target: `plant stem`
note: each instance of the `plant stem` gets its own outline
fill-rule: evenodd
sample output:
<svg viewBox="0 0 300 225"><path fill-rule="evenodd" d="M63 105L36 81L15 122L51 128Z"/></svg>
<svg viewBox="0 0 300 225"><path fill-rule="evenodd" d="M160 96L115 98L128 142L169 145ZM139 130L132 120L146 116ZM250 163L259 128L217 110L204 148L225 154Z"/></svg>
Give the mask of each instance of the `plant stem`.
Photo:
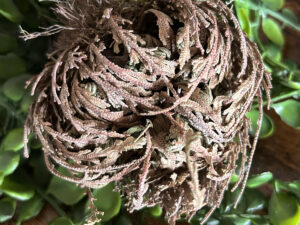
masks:
<svg viewBox="0 0 300 225"><path fill-rule="evenodd" d="M289 98L295 95L300 94L300 90L297 90L290 92L283 95L280 95L271 99L271 105L275 103L276 102L283 100L287 98ZM265 106L269 103L266 101L265 101L263 102L263 106ZM251 107L253 108L257 108L258 106L258 104L255 104Z"/></svg>
<svg viewBox="0 0 300 225"><path fill-rule="evenodd" d="M50 204L60 217L61 216L66 216L66 214L52 198L45 194L44 193L38 186L36 189L36 191L44 200Z"/></svg>
<svg viewBox="0 0 300 225"><path fill-rule="evenodd" d="M258 12L255 12L255 21L252 26L253 37L255 42L256 42L258 46L262 53L264 51L264 47L259 37L259 31L260 21L260 17Z"/></svg>
<svg viewBox="0 0 300 225"><path fill-rule="evenodd" d="M283 16L279 13L263 6L253 3L252 1L246 2L243 0L237 0L235 1L239 3L237 4L246 5L249 9L256 10L254 11L258 10L263 12L266 14L271 16L288 25L298 31L300 31L300 26L297 24L289 20Z"/></svg>

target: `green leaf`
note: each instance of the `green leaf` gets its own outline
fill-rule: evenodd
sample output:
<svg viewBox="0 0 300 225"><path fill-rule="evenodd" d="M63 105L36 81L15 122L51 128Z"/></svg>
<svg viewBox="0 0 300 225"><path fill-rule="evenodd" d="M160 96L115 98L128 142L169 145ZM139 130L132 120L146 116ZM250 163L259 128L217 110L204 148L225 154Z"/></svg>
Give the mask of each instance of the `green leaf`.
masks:
<svg viewBox="0 0 300 225"><path fill-rule="evenodd" d="M262 27L263 31L268 38L270 40L274 43L280 46L283 46L284 44L284 37L282 31L280 27L276 21L270 18L264 18L262 23Z"/></svg>
<svg viewBox="0 0 300 225"><path fill-rule="evenodd" d="M32 176L34 183L46 189L48 186L52 176L51 175L45 164L43 153L39 152L35 153L35 152L30 154L29 162L28 163L32 168L33 169Z"/></svg>
<svg viewBox="0 0 300 225"><path fill-rule="evenodd" d="M51 194L58 200L67 205L72 205L77 203L78 202L84 197L86 190L85 188L82 188L74 183L64 180L56 176L53 176L51 180L48 188L47 193ZM61 173L66 174L68 173L67 170L61 167L59 170Z"/></svg>
<svg viewBox="0 0 300 225"><path fill-rule="evenodd" d="M276 62L280 62L282 58L281 49L280 47L274 44L270 43L269 43L265 45L264 46L264 52L268 57Z"/></svg>
<svg viewBox="0 0 300 225"><path fill-rule="evenodd" d="M104 215L100 217L104 223L105 222L106 222L118 214L120 210L121 206L121 200L120 193L114 191L114 184L112 181L111 183L102 188L93 190L93 194L96 199L94 203L98 210L104 212Z"/></svg>
<svg viewBox="0 0 300 225"><path fill-rule="evenodd" d="M292 182L285 182L277 180L276 179L274 183L275 189L278 192L282 190L284 190L290 192L294 194L300 199L300 180Z"/></svg>
<svg viewBox="0 0 300 225"><path fill-rule="evenodd" d="M255 225L270 225L270 223L268 219L264 217L259 217L261 218L255 218L251 219L252 224Z"/></svg>
<svg viewBox="0 0 300 225"><path fill-rule="evenodd" d="M31 77L31 75L25 74L11 78L5 82L2 88L4 94L10 99L17 102L18 101L25 95L25 84L27 80Z"/></svg>
<svg viewBox="0 0 300 225"><path fill-rule="evenodd" d="M127 216L123 214L124 215L119 216L116 221L115 225L132 225L132 223L128 216Z"/></svg>
<svg viewBox="0 0 300 225"><path fill-rule="evenodd" d="M297 62L293 61L294 60L287 58L289 59L284 59L284 66L285 64L288 69L289 67L289 70L294 71L298 69L298 65Z"/></svg>
<svg viewBox="0 0 300 225"><path fill-rule="evenodd" d="M4 192L6 194L11 197L19 200L24 201L28 200L33 197L34 193L34 188L31 182L29 181L30 179L23 171L19 170L18 170L11 175L5 177L2 184L0 186L0 190Z"/></svg>
<svg viewBox="0 0 300 225"><path fill-rule="evenodd" d="M275 11L276 11L282 8L284 4L285 1L283 0L262 0L263 4L267 7Z"/></svg>
<svg viewBox="0 0 300 225"><path fill-rule="evenodd" d="M289 125L297 129L300 129L300 102L291 99L275 104L273 104L273 108L274 108L277 114L279 114L282 120Z"/></svg>
<svg viewBox="0 0 300 225"><path fill-rule="evenodd" d="M21 202L18 209L17 224L21 224L21 222L32 218L38 215L42 209L44 205L43 199L40 196L36 195L34 197L27 201Z"/></svg>
<svg viewBox="0 0 300 225"><path fill-rule="evenodd" d="M231 190L225 192L224 198L222 204L223 208L221 211L222 214L226 213L227 215L229 212L240 213L244 213L246 209L246 201L243 195L239 202L239 203L236 209L233 208L234 205L241 190L240 188L237 188L237 190L233 192L229 191Z"/></svg>
<svg viewBox="0 0 300 225"><path fill-rule="evenodd" d="M249 5L247 5L247 8L251 9L255 13L261 14L263 13L265 15L270 16L282 22L298 31L300 31L300 27L299 24L293 22L288 19L280 13L270 9L261 5L261 1L249 1L249 3ZM246 3L248 4L245 0L235 0L235 2L239 2L239 4L244 5L242 4L246 5Z"/></svg>
<svg viewBox="0 0 300 225"><path fill-rule="evenodd" d="M31 149L38 149L42 148L42 145L40 141L36 136L32 136L30 139L29 144Z"/></svg>
<svg viewBox="0 0 300 225"><path fill-rule="evenodd" d="M241 217L237 215L228 215L224 214L220 224L225 225L249 225L251 224L251 220L250 219Z"/></svg>
<svg viewBox="0 0 300 225"><path fill-rule="evenodd" d="M266 172L256 175L250 177L247 182L247 187L250 188L256 188L268 182L273 179L273 174L270 172Z"/></svg>
<svg viewBox="0 0 300 225"><path fill-rule="evenodd" d="M156 206L149 208L148 207L146 211L151 215L154 217L160 217L162 215L163 211L161 206L160 205L156 205Z"/></svg>
<svg viewBox="0 0 300 225"><path fill-rule="evenodd" d="M47 224L50 225L73 225L73 223L69 218L65 217L59 217L57 218L56 218L49 223Z"/></svg>
<svg viewBox="0 0 300 225"><path fill-rule="evenodd" d="M4 180L5 175L3 175L0 171L0 186L1 186ZM0 188L0 193L2 194L3 193Z"/></svg>
<svg viewBox="0 0 300 225"><path fill-rule="evenodd" d="M127 131L127 133L131 135L135 133L137 133L143 131L144 127L143 129L143 126L136 126L129 128Z"/></svg>
<svg viewBox="0 0 300 225"><path fill-rule="evenodd" d="M237 182L239 178L240 177L236 174L233 174L231 177L230 183L232 184Z"/></svg>
<svg viewBox="0 0 300 225"><path fill-rule="evenodd" d="M274 125L273 121L268 115L264 114L261 128L259 136L261 138L266 138L270 136L274 133ZM251 135L254 136L257 129L257 122L259 115L259 111L254 109L247 113L247 117L251 119L251 126L252 128L250 132Z"/></svg>
<svg viewBox="0 0 300 225"><path fill-rule="evenodd" d="M28 90L25 95L22 99L20 106L21 111L25 113L28 113L29 108L30 104L34 101L35 97L36 96L31 96L31 94Z"/></svg>
<svg viewBox="0 0 300 225"><path fill-rule="evenodd" d="M12 174L18 166L19 164L20 156L18 153L7 151L0 151L0 173L5 176Z"/></svg>
<svg viewBox="0 0 300 225"><path fill-rule="evenodd" d="M220 223L220 221L214 218L209 218L207 222L206 221L206 225L219 225Z"/></svg>
<svg viewBox="0 0 300 225"><path fill-rule="evenodd" d="M1 0L0 3L0 14L1 14L9 20L15 23L20 23L22 20L22 16L18 9L17 8L12 0Z"/></svg>
<svg viewBox="0 0 300 225"><path fill-rule="evenodd" d="M222 203L220 208L220 212L222 215L229 214L239 214L252 213L259 210L263 209L265 207L266 201L264 197L261 193L256 190L252 189L245 189L244 193L238 204L236 209L234 208L233 207L240 192L240 188L238 188L235 192L227 191L225 193L224 199Z"/></svg>
<svg viewBox="0 0 300 225"><path fill-rule="evenodd" d="M288 81L284 80L283 80L282 84L291 88L300 90L300 71L298 70L294 71L293 71L290 73Z"/></svg>
<svg viewBox="0 0 300 225"><path fill-rule="evenodd" d="M0 55L0 80L2 79L6 79L14 76L22 74L26 72L26 65L24 61L20 57L13 53L10 53L6 55Z"/></svg>
<svg viewBox="0 0 300 225"><path fill-rule="evenodd" d="M250 189L246 189L244 195L244 196L246 203L246 208L245 213L253 213L259 210L260 210L264 209L266 205L266 201L264 195L260 192L258 190Z"/></svg>
<svg viewBox="0 0 300 225"><path fill-rule="evenodd" d="M13 216L15 212L16 206L16 201L12 199L8 198L4 198L0 200L0 223L2 223L11 219Z"/></svg>
<svg viewBox="0 0 300 225"><path fill-rule="evenodd" d="M88 210L86 206L88 204L88 200L87 198L83 198L81 201L76 204L72 206L71 211L71 218L74 223L74 224L79 225L83 225L89 215L88 214Z"/></svg>
<svg viewBox="0 0 300 225"><path fill-rule="evenodd" d="M292 196L287 193L282 193L284 192L278 193L274 192L269 203L269 215L271 222L275 225L297 225L300 221L300 207L298 204L296 199Z"/></svg>
<svg viewBox="0 0 300 225"><path fill-rule="evenodd" d="M252 223L250 224L255 225L270 225L270 223L267 217L267 216L262 215L250 214L241 214L238 216L240 216L244 218L250 219Z"/></svg>
<svg viewBox="0 0 300 225"><path fill-rule="evenodd" d="M293 194L297 195L298 198L300 198L300 180L298 181L296 181L288 183L288 189L289 187L288 191L292 192Z"/></svg>
<svg viewBox="0 0 300 225"><path fill-rule="evenodd" d="M0 137L1 139L3 135L6 134L7 127L7 123L9 118L7 118L7 113L8 115L7 109L4 108L1 104L2 101L3 103L3 98L4 96L2 95L3 97L1 98L0 96ZM1 142L0 145L1 147ZM0 91L1 92L1 89ZM0 95L1 97L1 94Z"/></svg>
<svg viewBox="0 0 300 225"><path fill-rule="evenodd" d="M17 46L17 40L16 38L9 35L0 33L0 54L5 54L10 52L14 50Z"/></svg>
<svg viewBox="0 0 300 225"><path fill-rule="evenodd" d="M251 29L250 16L250 12L248 8L247 7L249 1L244 1L246 2L242 5L237 1L235 1L235 6L236 14L240 24L243 31L246 32L249 37L251 37Z"/></svg>
<svg viewBox="0 0 300 225"><path fill-rule="evenodd" d="M5 151L14 151L16 152L22 149L24 146L23 137L24 139L24 129L22 128L16 128L10 131L9 132L2 141L0 148L0 150Z"/></svg>
<svg viewBox="0 0 300 225"><path fill-rule="evenodd" d="M196 224L199 225L200 223L203 219L207 212L207 209L203 208L199 210L198 210L194 216L193 216L191 221L193 225L195 224L196 225ZM182 217L181 218L179 221L186 221L187 217L186 219L186 216ZM209 217L212 218L214 217Z"/></svg>

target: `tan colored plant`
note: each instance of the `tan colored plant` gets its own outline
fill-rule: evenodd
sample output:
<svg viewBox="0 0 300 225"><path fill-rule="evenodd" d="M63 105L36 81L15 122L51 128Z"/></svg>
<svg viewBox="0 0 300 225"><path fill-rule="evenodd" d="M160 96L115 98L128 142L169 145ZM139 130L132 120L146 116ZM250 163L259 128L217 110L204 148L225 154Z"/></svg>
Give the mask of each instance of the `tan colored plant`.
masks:
<svg viewBox="0 0 300 225"><path fill-rule="evenodd" d="M47 28L44 32L29 34L24 32L24 38L29 39L44 35L56 34L49 60L41 73L30 80L27 85L32 85L32 94L37 93L37 99L31 107L25 126L25 144L28 136L33 131L42 142L46 165L54 175L89 188L99 188L115 180L121 192L128 200L126 205L130 211L161 204L170 223L173 224L184 213L189 220L199 209L205 206L211 207L202 224L220 204L231 177L238 165L240 167L239 180L233 190L241 184L243 190L248 176L262 120L262 90L269 96L270 74L265 73L263 63L257 47L244 35L233 13L221 0L146 0L142 1L128 0L113 0L100 2L93 0L67 0L57 2L56 14L61 24ZM251 145L248 132L250 126L246 114L250 109L256 96L260 112L257 132ZM58 172L58 165L67 168L72 176L67 176Z"/></svg>

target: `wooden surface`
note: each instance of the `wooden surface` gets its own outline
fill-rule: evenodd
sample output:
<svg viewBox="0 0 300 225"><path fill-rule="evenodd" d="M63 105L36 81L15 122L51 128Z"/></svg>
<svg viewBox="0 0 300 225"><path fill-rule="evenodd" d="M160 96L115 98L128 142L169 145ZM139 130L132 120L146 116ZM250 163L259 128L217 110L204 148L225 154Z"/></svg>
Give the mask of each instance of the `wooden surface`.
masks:
<svg viewBox="0 0 300 225"><path fill-rule="evenodd" d="M283 123L273 110L265 112L275 121L275 132L273 136L259 141L251 171L252 174L260 173L266 171L271 171L277 178L288 181L300 179L300 130L296 130ZM285 48L285 56L290 58L297 62L300 66L300 33L288 28L284 31L287 37ZM22 225L47 225L49 221L57 216L54 210L47 204L40 214L34 219L22 223ZM295 12L300 20L300 1L288 0L286 6ZM148 220L149 225L159 225L163 224L157 220ZM4 225L14 225L14 223L7 223ZM182 223L178 223L178 225L182 225Z"/></svg>
<svg viewBox="0 0 300 225"><path fill-rule="evenodd" d="M278 178L282 180L289 181L300 179L300 130L296 130L286 125L272 109L270 112L265 112L269 115L274 119L275 125L275 132L273 136L269 138L265 139L259 141L253 163L251 171L252 175L266 171L271 171Z"/></svg>

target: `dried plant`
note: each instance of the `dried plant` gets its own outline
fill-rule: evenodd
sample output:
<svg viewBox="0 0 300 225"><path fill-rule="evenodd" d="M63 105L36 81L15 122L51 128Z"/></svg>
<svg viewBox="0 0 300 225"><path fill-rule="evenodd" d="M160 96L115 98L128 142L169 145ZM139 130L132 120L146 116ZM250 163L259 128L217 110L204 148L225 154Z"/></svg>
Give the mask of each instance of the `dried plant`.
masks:
<svg viewBox="0 0 300 225"><path fill-rule="evenodd" d="M91 188L99 188L115 180L121 192L128 200L126 205L130 211L159 204L164 208L166 217L172 225L183 213L188 220L200 209L205 206L211 208L202 222L203 224L214 210L219 206L234 170L239 167L239 180L233 189L240 185L244 189L258 137L263 112L262 105L262 90L268 97L271 86L269 74L265 73L262 60L256 45L245 36L231 10L221 0L140 0L110 0L109 2L92 0L66 0L57 2L56 14L61 24L53 26L39 33L28 34L24 30L24 38L29 39L44 35L56 34L55 41L47 63L41 73L30 80L27 85L32 85L32 95L37 91L37 98L31 107L25 126L25 143L27 143L27 135L34 132L42 142L46 165L52 173L64 179ZM251 145L249 139L249 121L245 115L250 109L255 97L260 105L260 113L257 132ZM62 175L58 170L59 166L66 167L72 176Z"/></svg>

